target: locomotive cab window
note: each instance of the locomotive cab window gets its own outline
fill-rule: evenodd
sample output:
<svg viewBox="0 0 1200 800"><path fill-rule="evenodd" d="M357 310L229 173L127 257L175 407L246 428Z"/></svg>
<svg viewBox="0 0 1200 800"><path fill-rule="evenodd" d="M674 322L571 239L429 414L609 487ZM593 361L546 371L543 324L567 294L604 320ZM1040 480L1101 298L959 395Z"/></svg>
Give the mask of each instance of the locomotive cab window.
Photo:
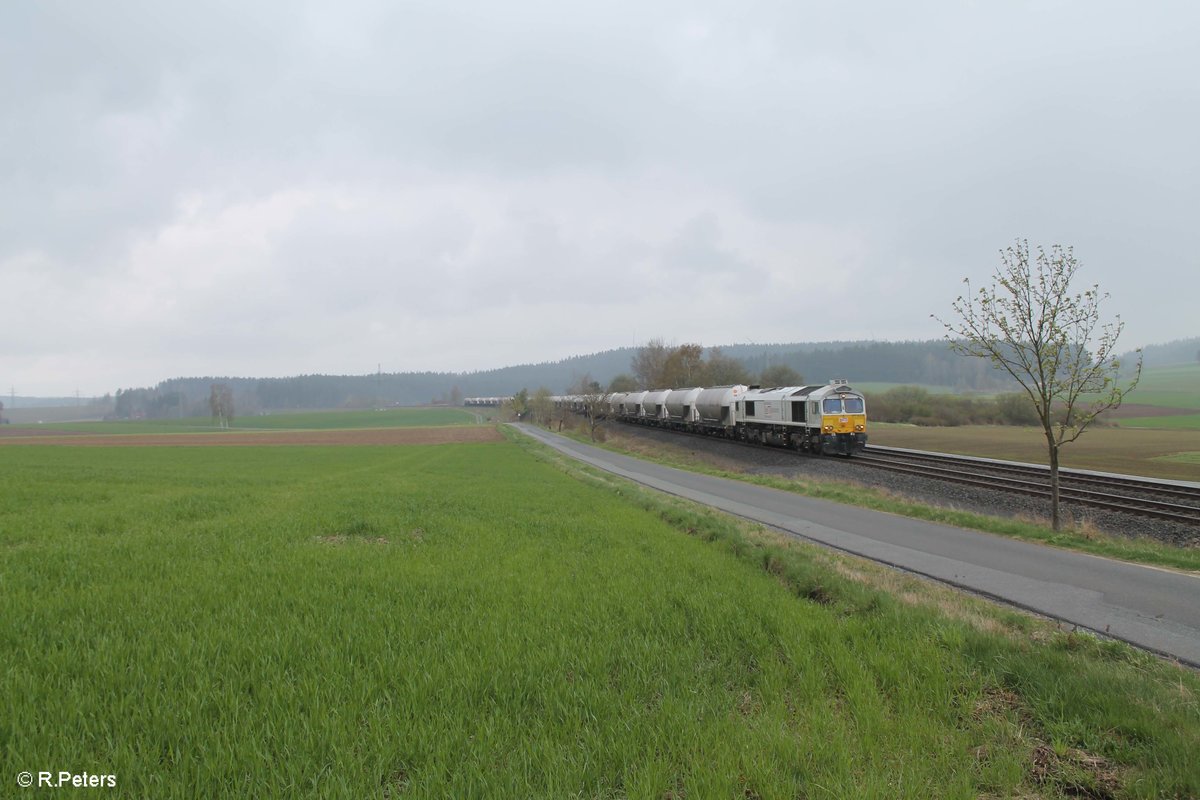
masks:
<svg viewBox="0 0 1200 800"><path fill-rule="evenodd" d="M756 416L755 407L756 401L745 401L745 416Z"/></svg>
<svg viewBox="0 0 1200 800"><path fill-rule="evenodd" d="M844 399L844 407L846 413L855 414L860 414L864 413L864 401L862 397L846 396Z"/></svg>
<svg viewBox="0 0 1200 800"><path fill-rule="evenodd" d="M831 397L823 400L822 407L823 413L829 415L842 413L842 402L840 397Z"/></svg>

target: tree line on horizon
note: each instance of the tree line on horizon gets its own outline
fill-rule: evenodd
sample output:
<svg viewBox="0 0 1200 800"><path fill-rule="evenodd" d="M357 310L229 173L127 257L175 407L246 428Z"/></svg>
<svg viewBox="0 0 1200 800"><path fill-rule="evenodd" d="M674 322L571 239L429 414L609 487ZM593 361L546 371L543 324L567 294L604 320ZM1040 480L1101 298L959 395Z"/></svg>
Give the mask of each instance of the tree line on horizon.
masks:
<svg viewBox="0 0 1200 800"><path fill-rule="evenodd" d="M433 404L457 405L466 397L512 395L523 387L550 387L555 393L565 393L585 374L606 387L629 391L645 383L659 383L651 388L675 388L672 383L688 384L757 383L782 386L791 383L824 383L833 378L846 378L852 383L883 382L929 387L949 387L964 393L1011 390L1011 382L985 362L954 353L943 340L903 342L846 342L732 345L707 348L694 344L668 346L659 338L641 376L634 362L642 348L622 348L563 360L465 373L414 372L353 375L304 375L280 378L248 378L212 376L169 379L153 387L121 389L104 406L108 415L116 419L186 417L210 417L210 389L215 382L229 385L240 417L276 411L405 406ZM1144 348L1147 366L1195 362L1200 337ZM668 365L665 350L676 354ZM665 370L655 378L654 369Z"/></svg>

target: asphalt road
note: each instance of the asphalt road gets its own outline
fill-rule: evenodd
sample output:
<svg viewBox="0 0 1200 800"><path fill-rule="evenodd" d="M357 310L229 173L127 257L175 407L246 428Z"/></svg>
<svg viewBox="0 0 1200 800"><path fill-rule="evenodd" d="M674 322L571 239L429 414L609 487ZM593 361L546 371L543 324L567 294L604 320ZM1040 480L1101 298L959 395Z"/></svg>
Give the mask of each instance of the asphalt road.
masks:
<svg viewBox="0 0 1200 800"><path fill-rule="evenodd" d="M957 586L1166 655L1200 668L1200 576L1104 558L805 497L775 489L670 468L585 445L527 424L514 426L526 434L572 457L652 488L708 505L806 539Z"/></svg>

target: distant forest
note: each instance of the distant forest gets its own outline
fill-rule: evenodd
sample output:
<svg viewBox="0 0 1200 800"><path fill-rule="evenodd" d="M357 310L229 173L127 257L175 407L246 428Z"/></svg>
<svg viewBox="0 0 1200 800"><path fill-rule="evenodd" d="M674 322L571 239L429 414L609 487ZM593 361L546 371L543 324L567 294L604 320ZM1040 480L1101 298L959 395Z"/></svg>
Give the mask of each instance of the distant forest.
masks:
<svg viewBox="0 0 1200 800"><path fill-rule="evenodd" d="M631 373L631 362L638 349L630 347L562 360L465 373L385 373L361 375L308 375L282 378L197 377L168 379L154 387L119 390L113 399L111 416L123 419L210 415L209 400L213 384L226 384L233 390L235 413L239 418L269 411L379 407L433 404L458 405L467 397L512 395L524 387L532 391L542 386L556 393L565 393L585 375L605 386L616 376ZM739 360L751 377L760 375L769 367L784 365L799 373L807 383L824 383L836 377L856 382L883 382L927 386L948 386L963 392L990 392L1010 390L1014 385L984 361L954 354L943 340L903 342L840 342L730 345L717 348L724 356ZM1144 348L1146 366L1196 363L1200 358L1200 337ZM1123 361L1133 364L1132 354L1127 354Z"/></svg>

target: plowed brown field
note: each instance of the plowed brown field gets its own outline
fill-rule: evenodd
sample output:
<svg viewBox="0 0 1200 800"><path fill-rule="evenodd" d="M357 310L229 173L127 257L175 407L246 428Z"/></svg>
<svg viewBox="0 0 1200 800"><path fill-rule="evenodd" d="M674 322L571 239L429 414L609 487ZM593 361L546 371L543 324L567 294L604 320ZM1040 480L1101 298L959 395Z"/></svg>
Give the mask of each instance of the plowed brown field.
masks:
<svg viewBox="0 0 1200 800"><path fill-rule="evenodd" d="M424 428L392 428L312 431L246 432L233 431L190 434L96 435L80 434L0 437L0 445L51 445L129 447L162 446L256 446L319 445L429 445L504 441L501 435L494 427L448 426Z"/></svg>

